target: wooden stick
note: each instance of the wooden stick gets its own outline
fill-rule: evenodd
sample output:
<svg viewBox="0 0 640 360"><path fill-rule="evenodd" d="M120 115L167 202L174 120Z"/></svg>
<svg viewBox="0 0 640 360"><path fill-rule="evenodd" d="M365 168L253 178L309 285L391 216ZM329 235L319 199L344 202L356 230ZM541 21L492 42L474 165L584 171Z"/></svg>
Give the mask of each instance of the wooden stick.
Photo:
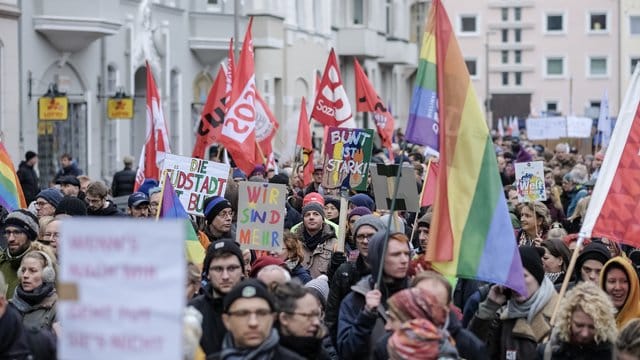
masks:
<svg viewBox="0 0 640 360"><path fill-rule="evenodd" d="M170 179L167 179L167 171L163 170L161 179L163 179L161 190L161 195L157 211L155 218L156 222L159 218L162 207L162 204L167 181L170 181Z"/></svg>
<svg viewBox="0 0 640 360"><path fill-rule="evenodd" d="M339 228L337 239L338 241L337 246L338 250L336 251L345 253L345 247L346 227L347 219L348 203L344 195L346 194L341 194L340 199Z"/></svg>
<svg viewBox="0 0 640 360"><path fill-rule="evenodd" d="M584 235L580 234L577 241L576 247L574 250L561 287L560 291L558 295L558 300L555 305L550 322L551 328L554 325L559 308L561 302L564 297L566 291L577 260L577 258L581 250L582 245L584 241Z"/></svg>
<svg viewBox="0 0 640 360"><path fill-rule="evenodd" d="M420 204L421 205L425 190L428 179L428 177L432 162L432 158L431 157L428 161L427 166L427 173L426 173L424 178L422 187L419 198ZM418 215L420 211L420 206L414 220L410 241L413 241L418 221ZM426 253L426 249L422 249L425 251Z"/></svg>

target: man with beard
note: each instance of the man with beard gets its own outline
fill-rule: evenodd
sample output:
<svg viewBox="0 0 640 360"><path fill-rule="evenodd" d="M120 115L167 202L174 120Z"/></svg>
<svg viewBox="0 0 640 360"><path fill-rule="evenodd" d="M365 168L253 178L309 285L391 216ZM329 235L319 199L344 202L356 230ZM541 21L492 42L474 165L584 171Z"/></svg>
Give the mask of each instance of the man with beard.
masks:
<svg viewBox="0 0 640 360"><path fill-rule="evenodd" d="M32 242L37 239L39 228L37 217L25 210L20 209L9 213L5 219L4 224L4 236L7 242L7 247L0 255L0 272L4 275L8 288L7 294L12 297L18 282L17 271L20 266L23 257L30 249Z"/></svg>
<svg viewBox="0 0 640 360"><path fill-rule="evenodd" d="M118 209L114 203L107 198L109 189L102 181L96 181L89 184L85 198L88 205L87 212L88 216L124 216L124 214Z"/></svg>

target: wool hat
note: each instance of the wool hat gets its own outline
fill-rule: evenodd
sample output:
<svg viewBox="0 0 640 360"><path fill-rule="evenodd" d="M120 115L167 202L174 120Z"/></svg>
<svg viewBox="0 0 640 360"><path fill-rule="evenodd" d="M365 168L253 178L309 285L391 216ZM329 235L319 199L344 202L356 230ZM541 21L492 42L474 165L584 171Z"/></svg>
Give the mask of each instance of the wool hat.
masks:
<svg viewBox="0 0 640 360"><path fill-rule="evenodd" d="M204 209L203 213L205 217L208 224L210 224L217 215L223 210L227 208L233 209L232 204L225 198L221 196L213 196L206 199L203 204Z"/></svg>
<svg viewBox="0 0 640 360"><path fill-rule="evenodd" d="M149 190L153 188L158 187L159 185L158 181L155 179L145 179L138 189L138 191L143 193L147 195L149 194Z"/></svg>
<svg viewBox="0 0 640 360"><path fill-rule="evenodd" d="M427 211L425 214L418 219L418 226L422 225L428 227L430 227L433 213L431 211Z"/></svg>
<svg viewBox="0 0 640 360"><path fill-rule="evenodd" d="M245 180L247 179L246 175L241 169L237 168L233 170L232 177L235 180L241 179L239 180Z"/></svg>
<svg viewBox="0 0 640 360"><path fill-rule="evenodd" d="M373 213L366 207L361 206L353 208L348 214L347 219L348 220L350 220L352 216L358 215L359 216L371 215Z"/></svg>
<svg viewBox="0 0 640 360"><path fill-rule="evenodd" d="M375 204L371 197L366 194L362 193L359 193L351 197L349 200L352 203L357 207L362 206L366 207L373 212L374 210L375 212Z"/></svg>
<svg viewBox="0 0 640 360"><path fill-rule="evenodd" d="M135 192L129 196L128 199L128 206L129 208L136 207L144 203L149 204L149 198L146 193L139 192Z"/></svg>
<svg viewBox="0 0 640 360"><path fill-rule="evenodd" d="M37 157L37 153L36 153L32 151L27 151L25 154L25 161L27 161L27 162L32 159L32 158Z"/></svg>
<svg viewBox="0 0 640 360"><path fill-rule="evenodd" d="M323 274L316 278L311 280L304 285L305 287L310 288L316 291L321 297L322 303L325 304L327 303L329 292L329 284L327 275Z"/></svg>
<svg viewBox="0 0 640 360"><path fill-rule="evenodd" d="M324 200L325 205L330 204L331 204L339 210L340 210L340 199L333 196L326 196L325 195Z"/></svg>
<svg viewBox="0 0 640 360"><path fill-rule="evenodd" d="M63 214L73 216L87 216L87 210L86 203L78 198L73 196L65 196L59 203L55 211L55 215Z"/></svg>
<svg viewBox="0 0 640 360"><path fill-rule="evenodd" d="M302 205L305 206L311 202L315 202L323 206L325 204L323 196L316 192L311 192L304 196Z"/></svg>
<svg viewBox="0 0 640 360"><path fill-rule="evenodd" d="M206 280L209 272L209 268L213 259L218 257L222 254L231 254L237 257L240 263L242 269L242 273L244 273L245 266L244 265L244 259L242 251L237 243L230 239L223 239L212 242L207 249L205 257L203 263L203 272L202 276L203 280Z"/></svg>
<svg viewBox="0 0 640 360"><path fill-rule="evenodd" d="M80 183L77 177L72 175L68 175L61 177L57 182L57 184L64 185L69 184L78 187L80 187Z"/></svg>
<svg viewBox="0 0 640 360"><path fill-rule="evenodd" d="M277 174L270 178L268 182L271 183L288 185L289 183L289 178L287 175L280 173L282 174Z"/></svg>
<svg viewBox="0 0 640 360"><path fill-rule="evenodd" d="M59 203L62 199L63 195L61 191L55 188L49 188L39 192L36 198L42 198L52 205L53 207L57 207Z"/></svg>
<svg viewBox="0 0 640 360"><path fill-rule="evenodd" d="M289 271L285 263L282 259L271 256L261 256L252 264L250 273L249 274L250 277L255 278L259 272L261 270L267 266L272 265L282 266L285 270Z"/></svg>
<svg viewBox="0 0 640 360"><path fill-rule="evenodd" d="M603 264L603 265L611 258L611 254L608 248L604 244L596 242L592 242L585 246L582 251L579 255L576 261L575 268L579 278L580 276L580 272L582 267L587 260L595 260Z"/></svg>
<svg viewBox="0 0 640 360"><path fill-rule="evenodd" d="M537 280L538 284L542 284L545 274L541 257L544 253L545 250L531 246L521 246L519 249L521 260L524 268ZM540 250L544 251L541 255Z"/></svg>
<svg viewBox="0 0 640 360"><path fill-rule="evenodd" d="M325 218L324 208L320 204L315 202L312 202L302 207L301 215L304 217L305 213L309 211L316 211L323 217L321 218Z"/></svg>
<svg viewBox="0 0 640 360"><path fill-rule="evenodd" d="M39 227L38 218L30 212L26 210L20 209L9 213L6 217L4 221L4 226L13 226L18 228L26 233L29 240L33 241L37 239L38 235Z"/></svg>
<svg viewBox="0 0 640 360"><path fill-rule="evenodd" d="M266 172L264 165L260 164L259 164L255 166L249 177L252 177L258 175L262 175L264 176Z"/></svg>
<svg viewBox="0 0 640 360"><path fill-rule="evenodd" d="M261 298L268 302L271 311L275 310L273 297L262 282L256 279L247 279L242 281L232 288L230 292L225 295L223 303L224 313L228 313L229 309L234 302L239 299Z"/></svg>
<svg viewBox="0 0 640 360"><path fill-rule="evenodd" d="M384 230L386 227L383 221L378 217L374 215L369 214L360 217L356 222L353 228L353 234L355 235L360 227L366 225L373 227L377 231Z"/></svg>

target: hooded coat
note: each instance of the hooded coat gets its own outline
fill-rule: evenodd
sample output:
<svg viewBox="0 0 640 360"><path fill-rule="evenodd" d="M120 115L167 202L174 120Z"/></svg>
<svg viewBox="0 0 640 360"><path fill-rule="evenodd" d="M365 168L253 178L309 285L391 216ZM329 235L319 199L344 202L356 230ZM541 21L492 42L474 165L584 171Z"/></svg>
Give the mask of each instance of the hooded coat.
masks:
<svg viewBox="0 0 640 360"><path fill-rule="evenodd" d="M612 267L622 267L629 281L629 291L625 302L622 308L618 310L616 317L616 323L619 330L620 330L630 321L637 318L640 318L640 298L639 281L638 276L632 264L628 259L619 256L611 259L605 264L600 273L600 286L606 292L605 288L606 284L606 276Z"/></svg>
<svg viewBox="0 0 640 360"><path fill-rule="evenodd" d="M33 166L29 165L26 161L22 161L19 165L17 172L18 178L22 188L27 205L36 200L37 195L40 191L39 183L39 179L37 174Z"/></svg>

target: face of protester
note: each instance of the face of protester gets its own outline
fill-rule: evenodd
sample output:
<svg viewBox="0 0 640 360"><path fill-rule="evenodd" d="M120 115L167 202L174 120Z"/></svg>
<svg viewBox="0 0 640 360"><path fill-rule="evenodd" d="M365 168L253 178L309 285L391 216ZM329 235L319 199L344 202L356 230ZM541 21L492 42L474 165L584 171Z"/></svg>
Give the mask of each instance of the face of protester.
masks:
<svg viewBox="0 0 640 360"><path fill-rule="evenodd" d="M85 179L87 180L80 180L80 190L84 193L86 193L88 187L91 182L90 179Z"/></svg>
<svg viewBox="0 0 640 360"><path fill-rule="evenodd" d="M538 223L537 228L539 232L541 229L542 218L538 216L534 219L534 211L530 208L524 205L521 210L521 214L520 218L521 226L522 230L530 234L535 233L536 229L535 221Z"/></svg>
<svg viewBox="0 0 640 360"><path fill-rule="evenodd" d="M310 233L315 233L322 229L323 224L323 220L321 214L316 211L312 210L308 211L304 214L303 220L303 224L306 230Z"/></svg>
<svg viewBox="0 0 640 360"><path fill-rule="evenodd" d="M540 285L536 279L531 274L527 269L523 269L524 271L525 284L528 293L526 297L522 295L514 292L514 300L519 303L523 303L527 300L539 289Z"/></svg>
<svg viewBox="0 0 640 360"><path fill-rule="evenodd" d="M568 192L573 190L574 186L574 183L570 181L563 179L562 184L562 186L563 190Z"/></svg>
<svg viewBox="0 0 640 360"><path fill-rule="evenodd" d="M555 181L555 179L553 173L550 171L549 171L545 173L545 184L547 188L547 189L556 184Z"/></svg>
<svg viewBox="0 0 640 360"><path fill-rule="evenodd" d="M72 161L71 159L64 157L62 158L61 159L61 163L62 167L66 167L65 168L71 165Z"/></svg>
<svg viewBox="0 0 640 360"><path fill-rule="evenodd" d="M515 170L514 166L512 162L508 162L505 164L504 173L507 176L514 176L515 174Z"/></svg>
<svg viewBox="0 0 640 360"><path fill-rule="evenodd" d="M230 231L232 226L233 214L233 209L227 208L221 211L215 216L210 225L210 229L214 234L214 235L226 233Z"/></svg>
<svg viewBox="0 0 640 360"><path fill-rule="evenodd" d="M150 195L149 201L150 199L149 206L149 216L154 218L157 214L159 204L160 206L161 192L157 192Z"/></svg>
<svg viewBox="0 0 640 360"><path fill-rule="evenodd" d="M602 263L596 260L591 259L585 261L580 270L582 281L590 281L597 284L600 276L600 273L603 267Z"/></svg>
<svg viewBox="0 0 640 360"><path fill-rule="evenodd" d="M361 216L359 215L352 215L349 219L347 225L349 232L353 235L354 235L353 232L354 226L357 221Z"/></svg>
<svg viewBox="0 0 640 360"><path fill-rule="evenodd" d="M322 182L322 178L323 172L320 170L315 170L312 175L314 183L319 184Z"/></svg>
<svg viewBox="0 0 640 360"><path fill-rule="evenodd" d="M387 311L386 315L388 320L385 324L385 330L390 331L395 331L400 329L403 323L397 316L393 311Z"/></svg>
<svg viewBox="0 0 640 360"><path fill-rule="evenodd" d="M237 348L242 349L252 349L257 347L263 343L270 333L274 322L274 315L267 301L261 298L239 298L232 303L227 313L223 314L222 318L225 326L233 337L234 342Z"/></svg>
<svg viewBox="0 0 640 360"><path fill-rule="evenodd" d="M562 271L563 261L563 257L557 257L551 254L547 248L543 247L545 252L542 258L543 266L545 273L556 273Z"/></svg>
<svg viewBox="0 0 640 360"><path fill-rule="evenodd" d="M428 246L429 236L429 227L423 224L419 224L417 229L418 233L418 237L422 250L426 252L427 246Z"/></svg>
<svg viewBox="0 0 640 360"><path fill-rule="evenodd" d="M60 226L60 220L53 220L46 226L44 236L44 240L49 242L49 246L53 249L56 254L57 252L57 247L60 236L59 230Z"/></svg>
<svg viewBox="0 0 640 360"><path fill-rule="evenodd" d="M296 310L292 313L279 313L279 319L282 330L285 335L301 337L315 337L320 328L322 315L320 302L318 300L314 295L308 293L296 301Z"/></svg>
<svg viewBox="0 0 640 360"><path fill-rule="evenodd" d="M56 210L54 206L43 198L37 198L35 204L38 219L39 218L45 216L52 216L55 214L55 210Z"/></svg>
<svg viewBox="0 0 640 360"><path fill-rule="evenodd" d="M246 275L247 277L251 270L251 250L249 249L244 249L242 255L243 253L243 258L245 269L245 277Z"/></svg>
<svg viewBox="0 0 640 360"><path fill-rule="evenodd" d="M509 190L508 195L508 200L511 205L515 207L516 206L518 205L518 197L517 190Z"/></svg>
<svg viewBox="0 0 640 360"><path fill-rule="evenodd" d="M26 233L21 229L17 227L11 226L6 226L4 233L5 237L7 240L7 247L11 255L18 255L23 253L29 246L30 242Z"/></svg>
<svg viewBox="0 0 640 360"><path fill-rule="evenodd" d="M232 254L224 257L219 257L212 260L209 267L208 278L215 290L221 294L227 294L235 285L241 281L242 277L242 268L238 258Z"/></svg>
<svg viewBox="0 0 640 360"><path fill-rule="evenodd" d="M102 197L87 194L85 198L86 201L88 205L88 210L94 211L98 211L104 207L106 203L106 199Z"/></svg>
<svg viewBox="0 0 640 360"><path fill-rule="evenodd" d="M334 206L334 204L327 203L324 207L325 215L328 219L335 219L339 217L339 209Z"/></svg>
<svg viewBox="0 0 640 360"><path fill-rule="evenodd" d="M401 279L406 277L410 256L410 251L407 243L389 238L387 253L385 254L384 265L384 273L389 276L395 279Z"/></svg>
<svg viewBox="0 0 640 360"><path fill-rule="evenodd" d="M62 184L61 187L61 192L66 196L70 196L77 197L80 191L80 187L70 184Z"/></svg>
<svg viewBox="0 0 640 360"><path fill-rule="evenodd" d="M506 162L504 158L505 157L499 156L497 157L497 161L499 172L503 172L505 168Z"/></svg>
<svg viewBox="0 0 640 360"><path fill-rule="evenodd" d="M146 203L142 203L141 205L135 206L129 208L131 216L135 218L144 218L149 216L149 205Z"/></svg>
<svg viewBox="0 0 640 360"><path fill-rule="evenodd" d="M613 268L607 272L605 279L605 290L610 297L615 307L619 310L623 307L626 301L627 297L629 293L629 280L626 274L623 270L617 268Z"/></svg>
<svg viewBox="0 0 640 360"><path fill-rule="evenodd" d="M355 237L356 242L356 246L360 254L366 258L368 255L368 248L369 240L377 233L376 229L371 226L367 225L363 225L358 228L358 231Z"/></svg>
<svg viewBox="0 0 640 360"><path fill-rule="evenodd" d="M22 289L28 292L32 291L43 284L42 273L44 266L43 261L36 259L32 257L24 257L20 265L20 269L22 273L21 279L19 279Z"/></svg>
<svg viewBox="0 0 640 360"><path fill-rule="evenodd" d="M587 314L578 308L572 313L570 327L571 333L571 343L581 345L586 345L594 343L595 337L595 325L593 319Z"/></svg>

